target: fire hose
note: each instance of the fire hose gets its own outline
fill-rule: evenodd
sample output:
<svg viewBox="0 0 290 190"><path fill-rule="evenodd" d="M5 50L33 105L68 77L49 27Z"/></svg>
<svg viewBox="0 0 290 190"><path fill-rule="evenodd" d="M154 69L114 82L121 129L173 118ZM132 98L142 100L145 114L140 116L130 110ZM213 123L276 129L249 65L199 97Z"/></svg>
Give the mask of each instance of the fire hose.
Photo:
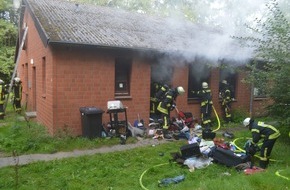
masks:
<svg viewBox="0 0 290 190"><path fill-rule="evenodd" d="M246 151L238 146L236 145L236 141L243 139L249 139L251 138L242 137L234 139L232 143L236 148L238 151L243 152L245 153ZM253 155L256 157L260 159L261 157L257 155ZM271 161L277 161L279 160L269 159Z"/></svg>
<svg viewBox="0 0 290 190"><path fill-rule="evenodd" d="M212 131L214 132L220 129L220 120L218 115L216 111L214 106L212 106L214 112L217 119L218 124L217 128Z"/></svg>
<svg viewBox="0 0 290 190"><path fill-rule="evenodd" d="M237 149L238 150L242 152L246 152L245 150L236 145L236 141L241 139L245 139L245 137L240 137L242 138L236 138L232 143ZM279 173L284 170L279 170L275 172L275 175L284 179L289 180L290 180L289 177L284 176ZM281 161L279 160L269 159L271 160L269 161ZM260 156L256 155L253 156L260 158ZM249 137L248 139L250 139Z"/></svg>
<svg viewBox="0 0 290 190"><path fill-rule="evenodd" d="M287 180L290 180L289 177L284 176L279 173L284 170L279 170L275 172L275 176L276 174L277 176Z"/></svg>
<svg viewBox="0 0 290 190"><path fill-rule="evenodd" d="M170 163L161 163L163 164L159 164L145 170L141 175L139 179L139 183L142 188L142 189L146 190L150 190L148 189L143 185L142 181L143 177L145 174L146 173L151 169L156 168L154 167L159 167Z"/></svg>

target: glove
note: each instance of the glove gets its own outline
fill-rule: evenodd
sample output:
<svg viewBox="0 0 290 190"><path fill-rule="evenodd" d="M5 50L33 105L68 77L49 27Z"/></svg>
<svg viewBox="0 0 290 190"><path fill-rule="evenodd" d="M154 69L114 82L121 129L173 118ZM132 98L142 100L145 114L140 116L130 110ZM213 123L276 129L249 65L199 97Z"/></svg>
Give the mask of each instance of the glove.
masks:
<svg viewBox="0 0 290 190"><path fill-rule="evenodd" d="M256 151L255 147L253 146L252 146L248 147L248 149L246 150L246 154L253 156L255 155Z"/></svg>
<svg viewBox="0 0 290 190"><path fill-rule="evenodd" d="M171 106L170 111L171 109L171 111L175 109L176 105L174 102Z"/></svg>
<svg viewBox="0 0 290 190"><path fill-rule="evenodd" d="M250 140L247 140L244 146L244 148L245 150L252 145L252 140L248 139Z"/></svg>
<svg viewBox="0 0 290 190"><path fill-rule="evenodd" d="M257 153L256 152L260 150L260 148L256 145L251 142L252 141L247 141L246 145L245 146L246 154L249 155L253 156Z"/></svg>

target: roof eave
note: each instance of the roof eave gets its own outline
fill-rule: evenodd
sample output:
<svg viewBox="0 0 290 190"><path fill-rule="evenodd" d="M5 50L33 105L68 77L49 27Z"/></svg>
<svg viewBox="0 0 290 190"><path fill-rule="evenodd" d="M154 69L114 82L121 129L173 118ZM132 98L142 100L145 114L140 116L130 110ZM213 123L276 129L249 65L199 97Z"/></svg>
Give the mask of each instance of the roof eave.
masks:
<svg viewBox="0 0 290 190"><path fill-rule="evenodd" d="M47 44L53 46L63 45L68 46L77 46L90 47L99 49L110 50L121 50L133 52L147 53L162 54L166 52L161 50L150 48L132 47L116 46L112 46L100 44L96 44L78 43L62 41L56 41L48 39Z"/></svg>

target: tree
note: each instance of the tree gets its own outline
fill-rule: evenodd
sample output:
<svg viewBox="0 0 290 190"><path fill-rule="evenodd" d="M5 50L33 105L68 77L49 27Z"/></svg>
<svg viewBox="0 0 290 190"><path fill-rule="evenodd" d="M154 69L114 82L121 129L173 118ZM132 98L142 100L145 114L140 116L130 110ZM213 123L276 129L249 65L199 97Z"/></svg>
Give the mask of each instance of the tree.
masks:
<svg viewBox="0 0 290 190"><path fill-rule="evenodd" d="M17 31L16 24L17 26L16 17L16 11L18 10L13 9L12 2L13 1L5 0L0 2L0 78L6 82L7 83L10 79L11 73L13 72L14 62L15 47L17 39Z"/></svg>
<svg viewBox="0 0 290 190"><path fill-rule="evenodd" d="M290 24L288 19L289 17L282 12L277 0L271 0L267 5L268 15L266 20L259 19L256 23L256 27L252 27L251 30L256 34L249 37L238 38L248 43L248 45L255 48L255 55L253 64L248 67L251 69L249 81L255 84L254 85L264 89L266 93L274 102L268 109L271 115L276 117L286 125L290 125L290 76L289 78L290 70ZM264 63L262 67L260 66L261 62Z"/></svg>
<svg viewBox="0 0 290 190"><path fill-rule="evenodd" d="M96 5L106 6L118 8L131 11L135 11L141 13L151 14L152 15L169 16L174 17L172 16L184 17L188 19L189 20L195 20L196 16L196 9L192 9L198 0L141 0L87 0L74 0L75 2L84 3L88 3Z"/></svg>

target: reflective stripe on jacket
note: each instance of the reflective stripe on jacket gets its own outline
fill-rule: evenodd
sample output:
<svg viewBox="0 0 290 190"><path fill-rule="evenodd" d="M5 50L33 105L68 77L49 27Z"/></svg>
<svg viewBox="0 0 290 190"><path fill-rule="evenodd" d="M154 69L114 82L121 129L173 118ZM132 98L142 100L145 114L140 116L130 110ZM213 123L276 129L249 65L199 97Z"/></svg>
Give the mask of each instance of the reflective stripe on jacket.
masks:
<svg viewBox="0 0 290 190"><path fill-rule="evenodd" d="M263 122L257 122L259 123L254 122L253 123L250 127L250 131L251 129L253 139L252 139L255 144L262 138L267 139L276 139L280 136L280 132L274 127L270 125L266 124Z"/></svg>
<svg viewBox="0 0 290 190"><path fill-rule="evenodd" d="M204 106L208 104L213 104L212 99L212 94L210 89L208 88L204 89L203 89L197 92L198 97L201 99L201 106Z"/></svg>

